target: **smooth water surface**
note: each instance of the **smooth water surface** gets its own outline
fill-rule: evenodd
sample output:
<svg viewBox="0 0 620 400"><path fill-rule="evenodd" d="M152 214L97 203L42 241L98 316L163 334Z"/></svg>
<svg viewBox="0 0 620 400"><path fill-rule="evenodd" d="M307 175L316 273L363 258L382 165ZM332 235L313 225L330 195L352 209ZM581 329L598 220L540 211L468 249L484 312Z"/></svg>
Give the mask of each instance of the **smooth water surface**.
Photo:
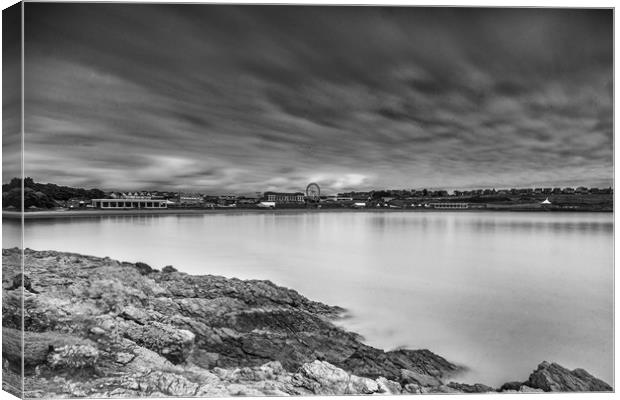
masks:
<svg viewBox="0 0 620 400"><path fill-rule="evenodd" d="M314 300L345 307L352 316L341 324L365 337L368 344L385 349L401 347L429 349L472 370L459 381L499 385L507 381L525 380L541 360L555 361L571 369L581 367L613 385L613 214L461 212L278 212L197 215L109 216L86 218L26 220L25 247L41 250L50 249L102 256L127 261L143 261L157 268L170 264L190 274L216 274L231 277L268 279L296 290ZM17 224L4 220L3 247L11 247Z"/></svg>

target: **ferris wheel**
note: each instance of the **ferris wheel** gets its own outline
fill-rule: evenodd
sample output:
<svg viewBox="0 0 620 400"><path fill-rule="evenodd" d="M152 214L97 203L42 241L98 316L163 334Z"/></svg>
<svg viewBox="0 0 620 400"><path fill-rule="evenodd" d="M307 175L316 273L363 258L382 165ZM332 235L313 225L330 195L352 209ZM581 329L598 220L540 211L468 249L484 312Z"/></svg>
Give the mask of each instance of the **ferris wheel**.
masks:
<svg viewBox="0 0 620 400"><path fill-rule="evenodd" d="M320 198L320 188L317 183L311 182L306 188L306 196L309 201L315 202L319 202Z"/></svg>

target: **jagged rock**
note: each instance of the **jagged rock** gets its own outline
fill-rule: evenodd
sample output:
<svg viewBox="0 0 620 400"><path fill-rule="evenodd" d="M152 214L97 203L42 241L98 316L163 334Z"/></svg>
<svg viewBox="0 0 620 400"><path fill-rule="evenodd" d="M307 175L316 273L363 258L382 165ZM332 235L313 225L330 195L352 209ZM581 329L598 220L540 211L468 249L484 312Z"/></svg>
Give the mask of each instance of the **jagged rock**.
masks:
<svg viewBox="0 0 620 400"><path fill-rule="evenodd" d="M125 337L140 345L154 351L174 363L177 364L185 361L192 351L194 344L195 335L191 332L183 329L178 329L168 325L153 321L144 325L134 324L136 323L129 324L123 333Z"/></svg>
<svg viewBox="0 0 620 400"><path fill-rule="evenodd" d="M376 381L379 386L378 393L389 394L400 394L402 391L402 386L397 382L391 381L383 377L379 377Z"/></svg>
<svg viewBox="0 0 620 400"><path fill-rule="evenodd" d="M460 392L467 393L478 393L495 392L495 389L486 385L478 383L474 384L466 384L462 383L450 382L447 386Z"/></svg>
<svg viewBox="0 0 620 400"><path fill-rule="evenodd" d="M555 363L550 363L543 361L531 375L525 385L534 388L542 389L546 392L559 392L570 391L574 392L583 391L612 391L611 386L582 369L576 369L571 371Z"/></svg>
<svg viewBox="0 0 620 400"><path fill-rule="evenodd" d="M410 383L403 385L403 393L419 394L423 393L422 388L419 384Z"/></svg>
<svg viewBox="0 0 620 400"><path fill-rule="evenodd" d="M141 325L144 325L150 318L149 313L136 307L132 305L128 305L128 306L124 308L119 315L122 319L130 320L136 322Z"/></svg>
<svg viewBox="0 0 620 400"><path fill-rule="evenodd" d="M518 391L520 392L527 393L544 392L544 391L545 390L532 388L526 385L522 385L519 389Z"/></svg>
<svg viewBox="0 0 620 400"><path fill-rule="evenodd" d="M69 345L55 348L47 355L47 364L52 368L56 368L75 369L95 366L96 363L99 357L99 351L91 345Z"/></svg>
<svg viewBox="0 0 620 400"><path fill-rule="evenodd" d="M302 365L298 372L293 378L293 385L307 389L312 393L320 395L364 394L370 394L380 392L381 388L378 382L368 378L352 375L337 367L326 362L317 360L313 362Z"/></svg>
<svg viewBox="0 0 620 400"><path fill-rule="evenodd" d="M38 293L24 292L23 299L19 290L3 290L3 380L20 384L22 310L25 324L25 384L27 397L105 397L265 395L442 393L478 390L483 386L457 384L443 385L442 381L463 369L428 350L396 350L387 352L365 345L359 336L336 326L332 319L342 314L343 309L311 301L293 290L277 286L269 281L229 279L217 276L194 276L169 270L159 272L149 267L102 258L50 251L27 250L24 259L27 276L35 282ZM3 250L3 288L12 287L12 277L22 272L19 249ZM571 379L583 381L582 387L598 388L595 379L582 370L574 370ZM514 388L521 391L542 390L528 381ZM84 374L71 371L88 370Z"/></svg>
<svg viewBox="0 0 620 400"><path fill-rule="evenodd" d="M502 385L499 390L502 392L507 391L519 391L521 387L523 384L523 382L511 381L513 382L507 382Z"/></svg>
<svg viewBox="0 0 620 400"><path fill-rule="evenodd" d="M318 361L302 365L294 379L294 385L309 389L313 394L324 395L345 394L348 386L349 374L345 371L326 362Z"/></svg>
<svg viewBox="0 0 620 400"><path fill-rule="evenodd" d="M427 387L438 386L442 385L442 381L434 376L420 374L420 373L408 370L403 369L401 372L401 383L405 385L410 384L414 384L423 387Z"/></svg>

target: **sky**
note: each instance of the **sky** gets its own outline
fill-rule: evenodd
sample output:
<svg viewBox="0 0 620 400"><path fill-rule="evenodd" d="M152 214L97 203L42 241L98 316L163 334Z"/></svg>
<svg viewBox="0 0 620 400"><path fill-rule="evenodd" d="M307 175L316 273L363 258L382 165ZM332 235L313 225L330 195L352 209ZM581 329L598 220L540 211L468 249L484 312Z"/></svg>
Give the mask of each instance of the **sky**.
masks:
<svg viewBox="0 0 620 400"><path fill-rule="evenodd" d="M37 181L114 190L190 190L208 193L248 193L268 191L303 191L309 182L317 182L324 193L389 188L491 188L545 186L613 186L613 32L612 10L259 6L128 4L59 4L25 3L25 174ZM6 165L4 178L12 172Z"/></svg>

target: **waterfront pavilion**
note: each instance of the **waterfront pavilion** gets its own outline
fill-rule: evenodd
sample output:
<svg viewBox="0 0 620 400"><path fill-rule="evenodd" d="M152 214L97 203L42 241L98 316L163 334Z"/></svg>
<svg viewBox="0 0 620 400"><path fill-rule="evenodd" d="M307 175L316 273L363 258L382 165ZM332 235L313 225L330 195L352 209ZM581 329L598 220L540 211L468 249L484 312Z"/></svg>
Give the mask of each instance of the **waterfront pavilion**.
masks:
<svg viewBox="0 0 620 400"><path fill-rule="evenodd" d="M167 208L167 200L137 199L92 199L92 205L94 208L105 209L156 209Z"/></svg>

